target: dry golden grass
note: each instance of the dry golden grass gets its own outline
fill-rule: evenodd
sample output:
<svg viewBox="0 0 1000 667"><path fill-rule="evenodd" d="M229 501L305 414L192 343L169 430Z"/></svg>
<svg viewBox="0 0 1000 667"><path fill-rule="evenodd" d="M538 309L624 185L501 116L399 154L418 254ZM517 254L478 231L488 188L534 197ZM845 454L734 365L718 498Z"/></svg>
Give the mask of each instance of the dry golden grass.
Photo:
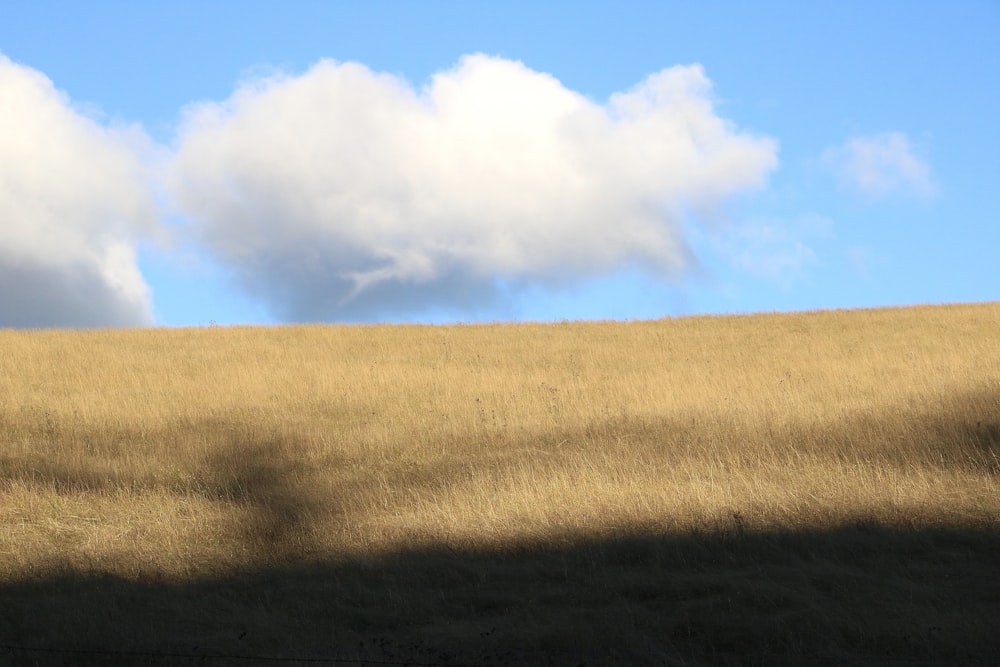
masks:
<svg viewBox="0 0 1000 667"><path fill-rule="evenodd" d="M575 659L573 650L604 651L600 663L739 662L741 640L719 641L726 628L743 627L751 654L808 662L810 637L819 642L818 658L862 662L865 654L944 655L987 635L942 632L906 644L894 626L867 643L845 628L858 608L848 604L839 620L815 610L816 622L762 647L754 643L750 620L692 634L692 601L716 599L693 582L740 588L734 573L763 572L781 594L800 590L788 582L792 566L767 570L809 535L804 555L825 549L850 562L853 543L900 549L934 564L939 530L974 551L978 577L990 574L1000 523L1000 304L735 317L702 317L650 322L469 326L316 326L108 331L0 331L0 589L29 606L38 600L17 587L29 581L60 581L63 589L106 576L121 586L160 582L193 588L266 571L272 583L296 567L311 587L329 587L361 610L340 625L360 624L351 636L400 636L400 617L366 608L344 580L354 576L390 597L401 596L426 623L419 632L408 615L408 635L442 646L463 642L442 609L417 600L440 584L404 584L396 568L439 567L412 555L442 552L505 582L500 588L465 580L471 602L498 597L510 609L541 587L553 562L603 562L627 579L603 582L617 593L574 598L581 583L567 570L546 618L530 632L510 626L504 643L530 636L521 658ZM594 633L590 625L551 611L560 605L597 610L621 603L633 614L633 627L591 646L577 638ZM678 581L689 582L667 597L686 603L687 640L664 629L681 623L648 611L658 594ZM0 611L0 642L65 642L32 632ZM732 549L738 537L747 553L736 569L703 571L712 549ZM407 565L386 565L379 583L345 573L349 563L387 563L408 553ZM783 624L811 604L806 596L779 604ZM982 582L987 595L970 613L981 614L1000 600L998 584ZM75 647L89 634L70 621L60 632ZM472 623L482 636L463 656L493 645L486 625ZM771 613L775 606L757 601L737 609L745 616ZM883 558L873 565L892 577L909 563ZM643 570L671 552L675 574ZM341 615L303 601L303 613ZM911 586L929 573L919 568L900 585ZM294 640L329 654L332 644ZM630 653L616 642L648 642ZM624 559L607 555L622 549L642 555ZM139 646L178 646L171 638ZM636 622L636 605L653 615ZM626 591L652 586L634 600ZM258 650L288 647L260 641Z"/></svg>

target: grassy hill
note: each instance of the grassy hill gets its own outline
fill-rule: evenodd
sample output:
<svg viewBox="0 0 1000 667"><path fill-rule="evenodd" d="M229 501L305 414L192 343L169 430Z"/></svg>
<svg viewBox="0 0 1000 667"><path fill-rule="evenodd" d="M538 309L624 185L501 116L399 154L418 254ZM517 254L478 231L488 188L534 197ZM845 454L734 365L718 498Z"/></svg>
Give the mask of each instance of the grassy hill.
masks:
<svg viewBox="0 0 1000 667"><path fill-rule="evenodd" d="M330 664L706 664L991 664L1000 656L1000 436L1000 303L632 322L451 326L312 326L100 331L0 331L0 664L272 664L279 658L328 659Z"/></svg>

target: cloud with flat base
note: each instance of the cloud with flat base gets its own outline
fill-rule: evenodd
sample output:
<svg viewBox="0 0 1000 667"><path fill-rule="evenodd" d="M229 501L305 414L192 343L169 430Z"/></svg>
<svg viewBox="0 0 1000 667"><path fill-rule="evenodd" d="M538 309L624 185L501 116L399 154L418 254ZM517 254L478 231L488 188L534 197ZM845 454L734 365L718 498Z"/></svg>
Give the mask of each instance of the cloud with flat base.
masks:
<svg viewBox="0 0 1000 667"><path fill-rule="evenodd" d="M711 82L700 65L669 67L604 101L596 101L519 62L472 54L417 88L395 75L373 71L360 64L323 60L301 74L280 74L246 82L226 100L188 106L175 145L168 187L192 234L233 277L237 285L285 319L358 321L417 315L432 309L481 309L501 302L522 287L568 287L625 269L639 269L665 280L678 280L698 264L682 229L689 212L713 208L735 195L761 187L778 164L775 140L741 131L714 111Z"/></svg>
<svg viewBox="0 0 1000 667"><path fill-rule="evenodd" d="M44 74L0 56L0 327L75 327L149 325L153 321L150 293L136 262L136 244L155 229L156 217L147 169L141 154L151 147L143 132L136 127L106 128L76 109Z"/></svg>

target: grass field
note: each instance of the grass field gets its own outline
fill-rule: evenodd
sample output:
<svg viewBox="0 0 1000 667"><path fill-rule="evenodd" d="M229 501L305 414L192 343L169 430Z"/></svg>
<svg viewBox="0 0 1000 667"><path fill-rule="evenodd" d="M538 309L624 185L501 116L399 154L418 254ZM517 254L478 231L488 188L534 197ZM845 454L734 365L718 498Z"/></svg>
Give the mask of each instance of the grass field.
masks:
<svg viewBox="0 0 1000 667"><path fill-rule="evenodd" d="M457 326L325 326L89 331L0 331L0 664L271 664L279 658L328 659L327 664L779 665L996 664L1000 657L1000 303L632 322Z"/></svg>

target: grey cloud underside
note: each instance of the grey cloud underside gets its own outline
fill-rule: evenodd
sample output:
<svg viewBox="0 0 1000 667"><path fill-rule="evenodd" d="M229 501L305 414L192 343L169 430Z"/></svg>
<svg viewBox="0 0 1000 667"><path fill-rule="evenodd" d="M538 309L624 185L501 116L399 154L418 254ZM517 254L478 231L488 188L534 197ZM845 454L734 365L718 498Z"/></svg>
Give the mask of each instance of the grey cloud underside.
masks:
<svg viewBox="0 0 1000 667"><path fill-rule="evenodd" d="M149 325L149 314L139 305L124 301L118 293L110 289L97 267L81 263L54 267L27 263L0 257L0 327L27 328L66 327L121 327Z"/></svg>
<svg viewBox="0 0 1000 667"><path fill-rule="evenodd" d="M333 319L344 322L379 321L387 317L400 318L424 315L436 307L445 306L450 310L475 314L503 304L506 294L497 285L460 274L446 275L433 282L414 285L402 283L385 283L372 286L357 298L348 298L354 289L353 281L333 276L315 276L304 282L266 280L265 274L247 274L237 279L245 291L271 305L272 313L285 321L319 322Z"/></svg>
<svg viewBox="0 0 1000 667"><path fill-rule="evenodd" d="M270 219L243 207L226 215L228 221L240 220L237 229L258 231L238 235L228 225L207 225L201 228L203 245L215 249L239 289L268 306L273 316L286 321L330 321L353 322L378 321L442 314L458 317L516 317L516 295L527 289L562 290L626 267L640 270L657 279L678 280L701 269L699 261L683 238L664 230L660 236L669 239L670 262L665 264L658 253L645 254L640 246L634 249L627 266L600 258L589 248L576 248L571 238L548 256L523 253L520 259L532 262L532 271L520 273L498 271L491 265L482 242L445 249L413 243L406 258L397 253L381 253L369 247L344 242L335 234L311 228L304 243L295 230L303 221L275 225L286 233L269 237ZM427 272L406 276L398 275L402 266L415 266ZM265 250L263 240L250 238L262 233L270 240ZM495 245L504 246L504 239L498 238Z"/></svg>
<svg viewBox="0 0 1000 667"><path fill-rule="evenodd" d="M497 278L473 274L458 266L430 281L417 283L395 282L375 283L359 294L353 280L338 275L332 270L303 272L294 270L296 259L292 257L288 261L256 262L252 268L233 275L233 280L243 292L269 305L272 315L284 321L305 322L337 321L342 322L363 322L405 319L439 313L473 318L490 316L503 318L516 315L515 295L528 288L542 288L555 291L571 287L585 279L581 276L524 279ZM693 272L699 269L697 259L691 254L690 267ZM283 280L269 280L273 275L283 275ZM647 275L663 275L647 269Z"/></svg>

